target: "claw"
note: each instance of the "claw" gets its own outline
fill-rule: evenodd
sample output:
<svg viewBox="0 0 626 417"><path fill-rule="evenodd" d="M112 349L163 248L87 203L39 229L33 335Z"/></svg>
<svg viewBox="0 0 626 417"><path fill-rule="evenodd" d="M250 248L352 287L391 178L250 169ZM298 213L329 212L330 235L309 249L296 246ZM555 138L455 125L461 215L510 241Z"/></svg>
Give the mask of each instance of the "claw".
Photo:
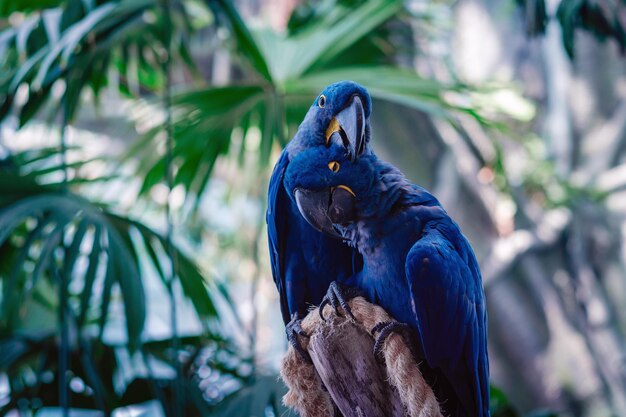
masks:
<svg viewBox="0 0 626 417"><path fill-rule="evenodd" d="M326 305L330 304L330 302L327 296L324 296L318 310L319 315L322 320L326 321L326 320L323 314L323 311Z"/></svg>
<svg viewBox="0 0 626 417"><path fill-rule="evenodd" d="M309 353L303 348L299 342L296 337L292 337L288 339L290 344L293 348L300 356L304 361L308 363L312 363L312 360Z"/></svg>
<svg viewBox="0 0 626 417"><path fill-rule="evenodd" d="M336 315L340 315L339 308L338 309L339 303L339 298L336 293L336 291L332 290L334 291L330 291L327 295L330 299L330 303L333 307ZM331 287L333 287L333 283L331 283Z"/></svg>
<svg viewBox="0 0 626 417"><path fill-rule="evenodd" d="M291 321L287 324L286 329L287 337L290 344L293 348L301 357L305 362L312 363L311 358L309 354L302 346L299 341L298 336L307 337L308 339L309 336L303 329L301 325L302 321L299 317L297 312L291 315Z"/></svg>
<svg viewBox="0 0 626 417"><path fill-rule="evenodd" d="M383 357L382 349L387 338L394 332L400 334L404 339L412 354L416 360L419 356L414 341L413 329L407 324L401 323L394 321L387 322L381 322L372 328L371 333L374 334L379 333L375 340L374 349L374 355L381 358Z"/></svg>
<svg viewBox="0 0 626 417"><path fill-rule="evenodd" d="M353 320L357 320L353 314L348 301L363 294L357 289L352 287L349 287L339 284L334 280L330 285L330 286L319 307L319 314L322 319L326 320L323 313L324 308L326 305L330 305L334 308L336 315L340 315L339 308L343 309L344 313Z"/></svg>
<svg viewBox="0 0 626 417"><path fill-rule="evenodd" d="M387 321L385 322L380 322L373 327L370 332L372 335L377 333L387 326L392 323L391 321Z"/></svg>

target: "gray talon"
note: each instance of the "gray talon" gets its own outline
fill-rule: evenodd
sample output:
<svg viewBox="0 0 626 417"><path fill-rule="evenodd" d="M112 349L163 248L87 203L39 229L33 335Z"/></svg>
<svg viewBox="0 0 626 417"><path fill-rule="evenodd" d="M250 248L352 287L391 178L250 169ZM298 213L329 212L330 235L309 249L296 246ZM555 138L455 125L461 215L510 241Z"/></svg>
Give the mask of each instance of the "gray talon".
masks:
<svg viewBox="0 0 626 417"><path fill-rule="evenodd" d="M393 321L383 322L376 325L371 331L372 334L379 333L375 340L374 349L374 355L378 357L382 357L382 349L387 338L394 332L399 334L404 338L405 342L411 351L413 357L417 359L419 356L413 341L414 341L414 337L412 328L406 324Z"/></svg>
<svg viewBox="0 0 626 417"><path fill-rule="evenodd" d="M338 316L340 315L339 308L341 307L345 314L353 320L356 320L349 305L348 301L358 296L362 295L358 289L351 287L349 287L339 284L334 280L330 285L330 286L319 307L319 311L320 317L324 320L326 320L323 313L323 310L326 305L330 305L334 308L335 312Z"/></svg>
<svg viewBox="0 0 626 417"><path fill-rule="evenodd" d="M309 354L301 345L298 339L298 336L309 337L303 329L301 325L302 321L299 317L298 313L294 313L291 317L291 321L287 324L286 329L287 337L290 344L294 349L301 357L304 360L309 363L313 363Z"/></svg>

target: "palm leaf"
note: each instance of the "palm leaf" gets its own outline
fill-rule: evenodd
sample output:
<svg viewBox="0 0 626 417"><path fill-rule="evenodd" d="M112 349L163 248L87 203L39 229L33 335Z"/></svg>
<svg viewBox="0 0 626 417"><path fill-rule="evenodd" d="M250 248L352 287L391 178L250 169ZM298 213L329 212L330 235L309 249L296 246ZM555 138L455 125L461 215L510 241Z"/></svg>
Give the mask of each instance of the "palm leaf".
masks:
<svg viewBox="0 0 626 417"><path fill-rule="evenodd" d="M237 42L237 49L250 64L257 73L267 81L272 81L272 77L269 70L270 63L260 49L257 41L243 20L230 0L218 0L214 2L207 1L208 5L218 12L218 15L223 15L227 20L234 36Z"/></svg>
<svg viewBox="0 0 626 417"><path fill-rule="evenodd" d="M398 13L402 8L402 2L397 0L375 0L361 3L355 8L343 9L331 18L293 36L282 36L272 31L266 30L254 32L269 68L272 77L279 86L287 80L293 80L308 72L314 67L326 64L332 64L332 60L352 46L358 41Z"/></svg>
<svg viewBox="0 0 626 417"><path fill-rule="evenodd" d="M351 79L367 87L373 98L406 106L436 117L449 118L455 113L468 113L482 123L488 122L475 107L460 106L447 99L450 92L463 98L462 102L471 103L471 88L460 84L445 84L432 80L423 79L409 70L382 66L356 66L327 70L319 70L284 83L281 95L254 85L205 88L178 94L173 99L174 162L177 174L174 180L174 185L182 185L187 192L187 196L195 198L196 203L204 191L217 158L229 152L231 135L234 129L241 129L243 142L251 125L257 127L261 133L259 152L260 165L264 166L269 162L272 148L277 138L284 147L288 132L298 126L315 95L327 85L338 80ZM140 194L145 194L156 184L164 181L165 167L165 158L154 153L154 140L163 139L164 135L159 135L167 126L161 125L154 129L136 144L128 156L140 159L138 174L144 179Z"/></svg>
<svg viewBox="0 0 626 417"><path fill-rule="evenodd" d="M41 174L59 171L62 167L45 163L56 156L53 148L44 150L43 156L31 151L16 156L14 160L26 162L27 167L35 164L44 166L30 171L27 177L18 172L7 171L12 180L0 182L0 247L15 247L15 255L3 261L12 263L9 269L0 269L0 280L3 280L2 328L18 326L24 314L18 307L34 296L32 290L42 276L52 280L51 268L58 268L71 280L78 280L81 284L77 316L79 325L86 324L89 311L100 306L99 326L101 335L106 322L112 291L118 285L124 306L129 347L134 350L140 343L146 312L141 263L145 261L142 255L148 253L147 259L162 275L167 262L164 237L139 222L111 212L103 206L92 203L68 192L57 191L56 185L43 187L35 182ZM214 299L215 295L209 292L208 283L190 259L174 246L176 272L185 294L189 297L200 318L204 320L215 320L219 318ZM94 287L99 279L103 280L103 290L96 292ZM79 257L87 260L86 266L77 267ZM24 184L33 184L28 191L24 192ZM141 236L140 242L132 236ZM7 178L4 172L0 179Z"/></svg>
<svg viewBox="0 0 626 417"><path fill-rule="evenodd" d="M81 199L70 194L57 194L49 193L25 198L0 210L0 224L3 228L3 233L0 237L0 244L20 226L29 222L40 222L42 217L53 226L52 230L37 238L42 247L38 255L35 268L29 279L30 283L26 288L34 287L39 277L44 274L50 274L58 260L52 254L59 248L63 248L62 235L69 235L69 229L78 224L99 227L104 231L108 246L102 249L102 253L109 259L108 269L115 271L115 280L122 288L122 295L124 299L129 345L134 348L139 344L141 331L145 320L145 304L142 285L136 264L129 260L128 248L124 246L117 231L108 222L99 209ZM16 286L11 284L3 296L3 310L5 317L12 317L15 306L15 301L31 295L29 291L10 293ZM71 238L71 242L65 251L64 270L69 272L70 266L78 256L84 234L75 232ZM38 233L40 229L36 225L32 233Z"/></svg>
<svg viewBox="0 0 626 417"><path fill-rule="evenodd" d="M285 87L287 92L296 95L302 95L307 94L313 97L328 84L341 80L353 80L365 86L373 98L392 102L417 109L435 116L442 117L448 116L448 110L453 110L454 106L446 101L445 97L446 93L455 92L461 93L467 88L460 85L445 85L434 80L423 79L413 72L399 68L376 66L374 67L352 67L323 71L319 71L296 80L289 81Z"/></svg>
<svg viewBox="0 0 626 417"><path fill-rule="evenodd" d="M0 17L6 17L15 12L30 12L48 8L60 6L65 0L5 0L0 3Z"/></svg>
<svg viewBox="0 0 626 417"><path fill-rule="evenodd" d="M21 84L26 83L29 87L29 95L25 104L19 109L21 126L29 121L50 98L51 87L57 80L64 79L68 87L61 98L65 120L72 121L81 91L89 85L97 93L106 81L103 75L109 65L122 70L119 76L123 89L128 79L136 79L146 88L161 87L153 80L162 80L161 69L156 57L153 64L148 64L143 55L151 52L154 57L160 56L158 50L164 48L162 36L164 23L161 4L158 0L122 0L105 2L95 7L88 7L79 1L66 7L47 10L39 16L35 15L27 19L17 27L9 27L0 32L0 47L7 59L1 66L7 76L0 77L0 121L14 108L14 97ZM181 18L171 19L183 25L176 30L185 31L189 29L188 19L184 16L185 8L176 4L171 9L174 14L184 14ZM119 51L141 64L133 68L118 64L112 57L119 55ZM177 36L175 51L181 51L187 56L185 36ZM154 23L142 18L149 10L159 16Z"/></svg>
<svg viewBox="0 0 626 417"><path fill-rule="evenodd" d="M178 172L174 180L174 185L183 184L186 190L199 195L206 185L218 156L227 154L230 144L230 137L234 128L240 126L241 121L257 109L256 105L263 97L263 87L255 85L200 89L178 94L173 97L172 119L174 138L174 156L180 165L176 167ZM167 128L161 124L142 137L129 152L128 157L140 158L139 170L144 180L139 194L144 194L156 184L165 180L165 163L164 156L153 153L155 141L163 140L163 136L158 134Z"/></svg>

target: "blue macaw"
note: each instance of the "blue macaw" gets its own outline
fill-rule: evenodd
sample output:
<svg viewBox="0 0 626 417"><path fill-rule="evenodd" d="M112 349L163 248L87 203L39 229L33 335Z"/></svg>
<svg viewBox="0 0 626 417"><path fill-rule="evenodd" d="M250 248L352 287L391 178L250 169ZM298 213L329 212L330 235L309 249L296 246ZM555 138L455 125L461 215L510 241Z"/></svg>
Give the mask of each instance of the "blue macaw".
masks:
<svg viewBox="0 0 626 417"><path fill-rule="evenodd" d="M294 200L288 197L284 184L284 176L292 160L306 150L323 149L332 141L340 140L352 154L370 152L368 142L362 138L369 137L369 118L371 101L366 90L358 84L351 82L340 82L329 86L315 99L294 137L279 157L270 180L268 196L267 222L272 273L279 292L282 316L287 328L287 335L293 346L306 356L297 343L296 334L302 332L299 322L311 306L320 304L331 282L352 275L362 267L362 260L358 251L333 238L317 232L301 215ZM356 149L357 142L361 149Z"/></svg>
<svg viewBox="0 0 626 417"><path fill-rule="evenodd" d="M342 287L357 288L372 302L381 306L397 321L378 326L377 350L391 331L401 332L409 342L446 415L457 417L489 417L489 369L487 349L487 312L480 271L472 248L458 226L448 215L436 198L426 190L409 182L402 173L391 165L380 160L362 144L370 138L359 135L355 144L343 139L340 128L331 125L328 130L340 132L332 134L326 146L303 149L291 159L283 174L283 182L288 200L313 227L343 245L356 249L363 258L363 267L352 275L340 274L330 286L326 299L336 307L346 305ZM311 235L295 236L283 253L306 244ZM326 131L327 118L322 124L315 123L319 133ZM321 271L321 280L330 278Z"/></svg>

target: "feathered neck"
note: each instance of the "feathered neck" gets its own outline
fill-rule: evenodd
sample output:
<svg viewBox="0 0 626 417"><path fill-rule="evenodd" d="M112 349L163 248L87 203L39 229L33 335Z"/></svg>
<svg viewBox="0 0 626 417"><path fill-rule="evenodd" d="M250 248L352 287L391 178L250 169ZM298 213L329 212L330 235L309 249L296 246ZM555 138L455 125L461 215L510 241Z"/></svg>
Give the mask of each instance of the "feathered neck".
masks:
<svg viewBox="0 0 626 417"><path fill-rule="evenodd" d="M372 180L365 198L361 199L357 204L359 220L347 227L344 234L351 246L355 247L361 251L376 246L385 235L390 233L402 226L408 207L418 205L431 206L440 204L435 197L423 188L415 185L408 181L402 172L391 164L375 159L373 165Z"/></svg>

